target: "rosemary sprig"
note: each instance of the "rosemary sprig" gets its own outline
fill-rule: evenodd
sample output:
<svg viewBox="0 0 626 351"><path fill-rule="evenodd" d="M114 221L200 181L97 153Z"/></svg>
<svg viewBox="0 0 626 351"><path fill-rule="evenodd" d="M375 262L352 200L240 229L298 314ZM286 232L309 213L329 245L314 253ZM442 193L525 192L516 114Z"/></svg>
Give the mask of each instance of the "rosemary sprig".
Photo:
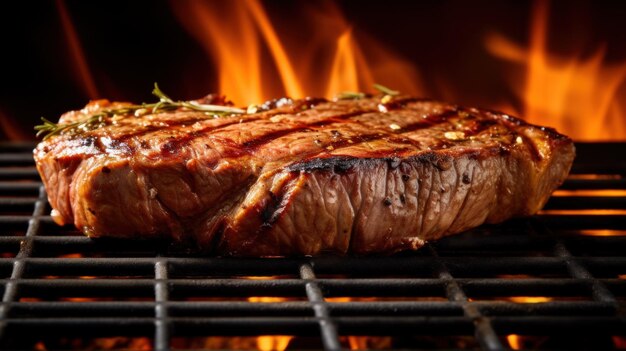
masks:
<svg viewBox="0 0 626 351"><path fill-rule="evenodd" d="M398 95L401 93L399 91L393 90L389 88L379 84L374 83L376 84L373 84L373 87L380 92L387 95L394 96Z"/></svg>
<svg viewBox="0 0 626 351"><path fill-rule="evenodd" d="M360 99L363 98L367 95L365 93L359 92L345 91L336 95L336 98L339 100Z"/></svg>
<svg viewBox="0 0 626 351"><path fill-rule="evenodd" d="M340 100L359 99L363 98L368 95L362 92L345 91L336 95L336 99ZM395 96L400 94L400 91L393 90L380 84L373 84L373 88L384 94L390 97Z"/></svg>
<svg viewBox="0 0 626 351"><path fill-rule="evenodd" d="M60 124L52 122L43 117L41 117L43 124L35 126L34 128L37 132L36 136L39 137L43 135L43 140L45 140L52 136L60 134L66 131L74 131L72 132L85 131L95 129L104 124L105 113L99 113L78 121L64 124Z"/></svg>
<svg viewBox="0 0 626 351"><path fill-rule="evenodd" d="M104 125L107 118L118 116L125 116L131 114L138 117L147 113L155 113L175 110L180 108L208 113L212 114L214 118L225 115L238 114L242 114L246 112L241 109L227 106L207 104L202 104L192 101L174 101L160 89L156 82L152 94L159 98L159 101L155 103L145 103L138 105L131 105L118 108L104 109L95 114L74 122L61 124L52 122L42 117L43 124L33 127L37 132L37 136L43 136L44 140L54 135L69 133L75 134L76 133L96 129Z"/></svg>

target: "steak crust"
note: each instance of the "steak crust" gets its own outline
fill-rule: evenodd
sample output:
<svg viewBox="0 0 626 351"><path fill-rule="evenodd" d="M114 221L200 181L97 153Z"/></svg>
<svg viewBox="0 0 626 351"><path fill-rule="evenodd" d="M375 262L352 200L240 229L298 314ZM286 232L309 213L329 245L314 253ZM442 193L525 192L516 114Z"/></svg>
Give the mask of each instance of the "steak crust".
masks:
<svg viewBox="0 0 626 351"><path fill-rule="evenodd" d="M264 256L389 253L423 246L425 242L481 225L537 213L568 174L575 152L572 140L549 128L535 126L501 113L404 96L381 100L380 96L353 100L283 99L265 105L265 111L219 118L188 110L107 119L104 126L76 134L61 134L42 141L34 151L35 162L45 185L57 224L73 224L90 237L160 238L181 242L209 253L240 256ZM84 110L65 113L59 122L67 123L120 104L103 100L91 102Z"/></svg>

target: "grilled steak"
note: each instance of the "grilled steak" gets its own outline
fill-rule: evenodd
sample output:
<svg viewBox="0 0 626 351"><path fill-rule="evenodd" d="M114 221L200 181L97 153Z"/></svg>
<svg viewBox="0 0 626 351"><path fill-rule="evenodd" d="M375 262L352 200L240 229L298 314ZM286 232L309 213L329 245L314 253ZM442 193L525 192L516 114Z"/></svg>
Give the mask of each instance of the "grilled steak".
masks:
<svg viewBox="0 0 626 351"><path fill-rule="evenodd" d="M386 253L421 247L425 242L488 223L501 222L512 217L531 215L543 206L554 189L566 178L574 157L573 141L549 128L537 127L501 113L402 96L383 99L379 96L349 100L327 101L322 99L278 100L263 111L214 119L201 112L184 110L107 119L102 127L77 133L56 135L41 142L34 151L37 166L46 187L55 220L60 224L72 223L90 237L164 238L186 243L216 254L244 256L312 255L328 252L340 254ZM90 103L84 110L66 113L60 122L73 122L107 107L119 106L104 100Z"/></svg>

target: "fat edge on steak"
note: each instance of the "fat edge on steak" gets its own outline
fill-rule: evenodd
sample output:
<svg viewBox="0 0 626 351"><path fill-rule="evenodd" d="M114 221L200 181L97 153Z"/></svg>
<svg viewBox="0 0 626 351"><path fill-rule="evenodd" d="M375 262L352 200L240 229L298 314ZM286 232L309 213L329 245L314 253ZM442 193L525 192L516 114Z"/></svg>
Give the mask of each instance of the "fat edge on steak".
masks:
<svg viewBox="0 0 626 351"><path fill-rule="evenodd" d="M102 127L76 134L58 135L42 141L33 153L47 192L57 224L73 224L90 237L166 238L212 254L250 256L388 253L421 247L426 242L488 223L536 213L567 176L575 155L573 141L551 129L532 125L501 113L402 96L384 104L379 97L351 100L327 101L322 99L284 100L263 112L214 119L202 113L182 110L139 117L112 118ZM89 103L84 110L69 112L62 116L60 122L68 123L117 104L102 100Z"/></svg>

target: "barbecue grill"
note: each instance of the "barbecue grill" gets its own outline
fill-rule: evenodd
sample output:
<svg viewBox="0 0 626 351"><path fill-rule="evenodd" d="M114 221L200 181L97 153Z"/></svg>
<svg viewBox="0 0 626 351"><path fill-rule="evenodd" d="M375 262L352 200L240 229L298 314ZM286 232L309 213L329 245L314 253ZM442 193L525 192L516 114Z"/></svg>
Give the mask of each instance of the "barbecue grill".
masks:
<svg viewBox="0 0 626 351"><path fill-rule="evenodd" d="M626 143L578 143L578 157L570 177L550 200L543 212L531 218L513 220L500 225L489 225L427 245L422 250L385 257L337 257L252 259L197 257L160 242L107 240L91 240L70 227L57 227L49 215L50 207L32 159L33 144L0 143L0 287L2 294L0 309L0 347L7 349L152 349L261 348L255 341L260 334L282 341L287 349L401 348L406 349L626 349L626 164L619 155L626 155Z"/></svg>

